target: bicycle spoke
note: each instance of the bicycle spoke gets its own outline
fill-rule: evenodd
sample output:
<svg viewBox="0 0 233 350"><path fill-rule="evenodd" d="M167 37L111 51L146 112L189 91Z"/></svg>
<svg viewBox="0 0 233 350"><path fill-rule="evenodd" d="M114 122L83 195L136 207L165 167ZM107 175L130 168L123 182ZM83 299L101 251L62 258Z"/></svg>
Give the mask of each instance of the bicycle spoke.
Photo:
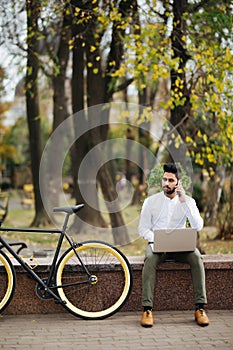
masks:
<svg viewBox="0 0 233 350"><path fill-rule="evenodd" d="M94 241L92 242L87 242L82 246L77 249L78 254L85 266L93 277L94 282L89 281L89 283L78 285L74 285L75 282L79 283L87 279L87 275L83 270L80 263L72 250L65 253L59 264L57 272L57 284L62 284L64 288L58 288L58 292L61 298L66 300L67 303L65 307L71 312L76 315L85 318L102 318L107 317L116 312L125 302L128 297L131 290L132 278L131 271L125 257L111 246L104 243ZM67 286L70 282L71 286Z"/></svg>

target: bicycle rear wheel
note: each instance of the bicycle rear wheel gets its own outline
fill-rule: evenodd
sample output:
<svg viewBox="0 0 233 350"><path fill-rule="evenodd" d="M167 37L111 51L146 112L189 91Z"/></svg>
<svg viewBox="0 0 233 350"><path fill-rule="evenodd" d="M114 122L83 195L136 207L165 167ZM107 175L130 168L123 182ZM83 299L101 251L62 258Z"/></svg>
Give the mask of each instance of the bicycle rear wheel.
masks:
<svg viewBox="0 0 233 350"><path fill-rule="evenodd" d="M0 251L0 313L7 307L13 297L14 292L16 284L16 276L14 268L8 256L2 251Z"/></svg>
<svg viewBox="0 0 233 350"><path fill-rule="evenodd" d="M126 257L118 249L107 243L98 241L88 241L83 243L75 249L82 262L91 274L90 277L82 266L73 249L71 248L66 251L58 262L56 273L56 279L57 291L60 297L65 303L63 306L74 315L86 319L103 319L112 315L118 311L126 302L132 290L132 272L131 267Z"/></svg>

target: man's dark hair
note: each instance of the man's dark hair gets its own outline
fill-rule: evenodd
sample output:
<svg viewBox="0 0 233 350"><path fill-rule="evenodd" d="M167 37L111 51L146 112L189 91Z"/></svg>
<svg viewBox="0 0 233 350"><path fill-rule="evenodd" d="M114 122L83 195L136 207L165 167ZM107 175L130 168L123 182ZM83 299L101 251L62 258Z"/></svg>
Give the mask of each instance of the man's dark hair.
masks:
<svg viewBox="0 0 233 350"><path fill-rule="evenodd" d="M181 178L180 177L180 172L177 166L173 163L167 163L166 165L165 163L163 167L164 171L165 172L172 173L176 175L177 179Z"/></svg>

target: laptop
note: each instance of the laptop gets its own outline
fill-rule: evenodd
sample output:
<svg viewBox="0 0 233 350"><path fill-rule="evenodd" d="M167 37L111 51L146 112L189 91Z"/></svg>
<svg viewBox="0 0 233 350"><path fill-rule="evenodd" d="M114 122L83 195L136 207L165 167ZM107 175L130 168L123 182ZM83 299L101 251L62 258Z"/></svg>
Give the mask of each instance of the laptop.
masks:
<svg viewBox="0 0 233 350"><path fill-rule="evenodd" d="M158 253L165 252L183 252L194 251L196 247L197 241L197 230L192 228L181 228L177 229L161 229L155 230L154 235L154 244L152 244L152 248L154 252Z"/></svg>

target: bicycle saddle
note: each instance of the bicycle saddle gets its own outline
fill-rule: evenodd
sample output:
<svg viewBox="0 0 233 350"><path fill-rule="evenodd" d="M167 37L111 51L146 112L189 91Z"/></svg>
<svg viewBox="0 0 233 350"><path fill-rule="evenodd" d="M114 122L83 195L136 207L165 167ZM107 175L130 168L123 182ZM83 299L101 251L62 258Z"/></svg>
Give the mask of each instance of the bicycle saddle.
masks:
<svg viewBox="0 0 233 350"><path fill-rule="evenodd" d="M79 205L67 207L55 207L53 208L53 212L64 212L71 215L71 214L75 213L80 210L80 209L84 207L84 204L79 204Z"/></svg>

